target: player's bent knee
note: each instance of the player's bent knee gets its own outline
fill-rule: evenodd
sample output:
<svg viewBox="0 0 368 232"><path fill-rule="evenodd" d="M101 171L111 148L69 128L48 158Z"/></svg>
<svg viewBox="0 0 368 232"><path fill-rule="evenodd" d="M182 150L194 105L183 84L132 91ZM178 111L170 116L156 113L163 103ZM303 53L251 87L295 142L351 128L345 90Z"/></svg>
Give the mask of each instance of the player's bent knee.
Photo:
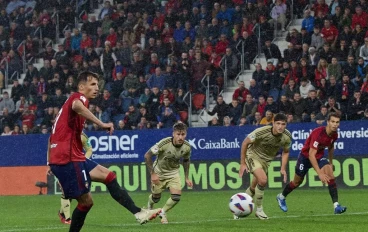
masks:
<svg viewBox="0 0 368 232"><path fill-rule="evenodd" d="M93 206L93 202L89 203L91 204L82 204L78 203L77 207L80 211L84 212L88 212L92 207Z"/></svg>
<svg viewBox="0 0 368 232"><path fill-rule="evenodd" d="M161 198L161 194L152 194L152 200L154 203L158 203L159 202Z"/></svg>
<svg viewBox="0 0 368 232"><path fill-rule="evenodd" d="M181 195L179 194L171 194L171 199L174 201L179 202L181 197Z"/></svg>
<svg viewBox="0 0 368 232"><path fill-rule="evenodd" d="M262 179L258 179L258 183L257 184L261 186L266 186L267 184L267 178L260 178Z"/></svg>

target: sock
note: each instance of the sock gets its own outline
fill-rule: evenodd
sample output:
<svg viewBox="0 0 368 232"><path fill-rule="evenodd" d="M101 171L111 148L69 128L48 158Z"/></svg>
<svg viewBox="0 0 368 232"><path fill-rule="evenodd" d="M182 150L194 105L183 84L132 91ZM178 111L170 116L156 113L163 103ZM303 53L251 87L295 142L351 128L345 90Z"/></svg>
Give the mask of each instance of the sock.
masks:
<svg viewBox="0 0 368 232"><path fill-rule="evenodd" d="M255 194L255 190L253 189L252 191L251 187L248 187L245 192L246 193L250 196L253 197Z"/></svg>
<svg viewBox="0 0 368 232"><path fill-rule="evenodd" d="M256 188L255 189L255 196L254 194L255 201L255 205L258 207L256 208L261 208L263 203L263 199L265 186L261 186L257 184Z"/></svg>
<svg viewBox="0 0 368 232"><path fill-rule="evenodd" d="M328 187L331 198L333 203L339 202L338 201L338 196L337 187L335 181L335 179L331 179L328 183Z"/></svg>
<svg viewBox="0 0 368 232"><path fill-rule="evenodd" d="M86 206L78 204L74 211L73 210L72 221L70 227L69 232L79 232L81 229L84 223L86 217L88 213L92 206Z"/></svg>
<svg viewBox="0 0 368 232"><path fill-rule="evenodd" d="M290 194L296 187L294 183L293 182L292 180L290 183L286 185L282 193L282 197L283 196L286 198L288 194Z"/></svg>
<svg viewBox="0 0 368 232"><path fill-rule="evenodd" d="M166 212L173 208L178 202L179 201L176 201L172 200L171 196L166 202L162 209L162 213L165 214L165 212Z"/></svg>
<svg viewBox="0 0 368 232"><path fill-rule="evenodd" d="M66 219L70 219L70 200L65 198L61 197L61 204L60 213L64 214L65 218Z"/></svg>
<svg viewBox="0 0 368 232"><path fill-rule="evenodd" d="M153 196L151 193L149 196L149 203L153 205L154 204L159 202L160 198L161 197L157 198L153 197Z"/></svg>
<svg viewBox="0 0 368 232"><path fill-rule="evenodd" d="M134 202L125 190L121 188L117 182L116 177L116 175L112 172L110 172L107 177L104 183L105 183L113 199L114 199L120 204L130 211L133 215L141 211L141 208L137 207Z"/></svg>

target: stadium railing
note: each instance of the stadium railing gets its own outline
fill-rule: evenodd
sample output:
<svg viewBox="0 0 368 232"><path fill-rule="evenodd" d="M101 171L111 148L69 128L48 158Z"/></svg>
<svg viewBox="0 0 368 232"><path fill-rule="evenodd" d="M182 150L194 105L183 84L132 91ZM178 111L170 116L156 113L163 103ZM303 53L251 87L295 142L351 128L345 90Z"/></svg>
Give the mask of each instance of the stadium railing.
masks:
<svg viewBox="0 0 368 232"><path fill-rule="evenodd" d="M59 22L59 14L56 10L56 12L54 12L52 16L51 15L51 19L55 22L56 29L55 40L56 44L59 40L60 35L59 32L60 34L59 27L60 27Z"/></svg>
<svg viewBox="0 0 368 232"><path fill-rule="evenodd" d="M209 80L209 76L205 75L204 75L201 81L202 86L204 87L206 91L205 90L206 99L205 106L208 110L209 106L210 100L210 89Z"/></svg>
<svg viewBox="0 0 368 232"><path fill-rule="evenodd" d="M224 74L224 84L223 88L226 89L228 84L227 82L228 76L227 78L228 72L228 71L226 59L226 55L223 55L225 56L221 59L220 63L220 67L222 70ZM224 64L224 68L222 64L222 63L225 62Z"/></svg>
<svg viewBox="0 0 368 232"><path fill-rule="evenodd" d="M190 91L189 91L184 95L183 99L185 103L188 107L188 122L190 128L192 125L192 95Z"/></svg>
<svg viewBox="0 0 368 232"><path fill-rule="evenodd" d="M27 72L26 71L27 62L26 59L25 40L24 40L18 45L17 50L20 54L19 54L22 60L23 73Z"/></svg>
<svg viewBox="0 0 368 232"><path fill-rule="evenodd" d="M0 66L4 64L5 66L4 75L5 81L4 79L5 84L4 89L7 89L8 87L8 81L9 77L8 79L9 72L8 74L9 70L9 66L8 61L6 56L5 58L1 60L0 65Z"/></svg>

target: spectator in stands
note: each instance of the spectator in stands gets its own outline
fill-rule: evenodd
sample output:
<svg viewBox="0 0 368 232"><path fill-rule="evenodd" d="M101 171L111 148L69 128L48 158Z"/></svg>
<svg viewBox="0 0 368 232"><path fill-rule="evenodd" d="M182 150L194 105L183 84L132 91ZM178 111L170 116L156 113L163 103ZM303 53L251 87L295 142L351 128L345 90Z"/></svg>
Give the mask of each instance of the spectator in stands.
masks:
<svg viewBox="0 0 368 232"><path fill-rule="evenodd" d="M328 63L327 73L329 77L331 75L335 76L336 80L339 81L341 80L342 74L341 66L338 62L337 58L333 56L332 61L329 65Z"/></svg>
<svg viewBox="0 0 368 232"><path fill-rule="evenodd" d="M294 109L291 103L287 97L285 96L287 95L282 95L280 98L279 105L278 103L278 108L279 112L281 112L285 114L294 114Z"/></svg>
<svg viewBox="0 0 368 232"><path fill-rule="evenodd" d="M355 86L354 85L350 80L348 75L346 74L344 74L342 79L340 96L339 101L344 110L347 110L348 108L349 101L353 99Z"/></svg>
<svg viewBox="0 0 368 232"><path fill-rule="evenodd" d="M59 44L58 47L58 52L55 53L54 58L57 62L59 66L63 67L65 66L69 66L70 64L70 59L69 55L67 51L65 51L64 46L63 44ZM74 48L72 45L72 50L74 53ZM78 54L79 52L79 47L77 52ZM79 42L80 44L80 41Z"/></svg>
<svg viewBox="0 0 368 232"><path fill-rule="evenodd" d="M169 99L170 98L164 98L164 100L163 104L159 107L157 117L158 124L157 127L158 129L163 128L169 128L173 126L180 118L176 110L171 103Z"/></svg>
<svg viewBox="0 0 368 232"><path fill-rule="evenodd" d="M293 29L287 33L286 39L284 39L288 42L293 44L294 48L300 50L302 47L301 35L297 30L297 29L293 28L295 29Z"/></svg>
<svg viewBox="0 0 368 232"><path fill-rule="evenodd" d="M253 98L251 94L248 94L246 97L246 101L243 106L243 109L241 117L242 117L246 118L247 122L251 122L254 117L254 115L257 109L257 105Z"/></svg>
<svg viewBox="0 0 368 232"><path fill-rule="evenodd" d="M321 49L324 43L324 39L323 41L322 34L320 32L320 28L319 26L315 26L313 30L313 33L311 37L311 47L313 47L318 51L319 51L320 47Z"/></svg>
<svg viewBox="0 0 368 232"><path fill-rule="evenodd" d="M320 86L320 83L321 79L328 79L327 76L327 64L326 60L321 58L318 63L318 65L316 69L315 70L315 78L314 76L315 84L316 86Z"/></svg>
<svg viewBox="0 0 368 232"><path fill-rule="evenodd" d="M354 57L352 56L348 56L347 59L347 63L342 67L343 73L348 75L351 80L355 78L356 74L356 70L357 70Z"/></svg>
<svg viewBox="0 0 368 232"><path fill-rule="evenodd" d="M310 15L310 10L305 10L304 13L304 18L302 22L302 29L304 28L306 29L308 33L312 34L314 30L313 31L314 27L314 17Z"/></svg>
<svg viewBox="0 0 368 232"><path fill-rule="evenodd" d="M362 10L362 7L358 5L357 7L356 5L355 12L357 13L353 14L351 26L352 29L356 28L356 25L360 25L363 28L367 28L368 24L368 14Z"/></svg>
<svg viewBox="0 0 368 232"><path fill-rule="evenodd" d="M152 91L153 87L157 87L161 90L162 90L166 87L165 78L163 74L161 72L161 68L159 67L158 66L155 70L155 74L150 77L147 81L147 85Z"/></svg>
<svg viewBox="0 0 368 232"><path fill-rule="evenodd" d="M308 45L308 49L305 51L308 51L309 47L311 44L311 33L310 33L305 29L307 28L302 28L301 31L301 42L302 46Z"/></svg>
<svg viewBox="0 0 368 232"><path fill-rule="evenodd" d="M67 97L62 94L62 90L60 88L56 88L55 91L55 96L53 96L52 103L53 107L56 107L61 108L64 103L67 99Z"/></svg>
<svg viewBox="0 0 368 232"><path fill-rule="evenodd" d="M295 115L294 119L298 122L304 122L306 114L307 108L307 107L305 99L301 98L300 93L296 93L295 92L294 97L292 104L294 109Z"/></svg>
<svg viewBox="0 0 368 232"><path fill-rule="evenodd" d="M20 98L23 94L24 96L23 91L24 91L22 85L20 85L18 80L17 79L13 81L13 86L11 90L11 100L12 98L14 102L17 102Z"/></svg>
<svg viewBox="0 0 368 232"><path fill-rule="evenodd" d="M326 120L327 122L328 112L327 107L325 106L321 106L320 112L316 115L315 119L317 124L322 125Z"/></svg>
<svg viewBox="0 0 368 232"><path fill-rule="evenodd" d="M267 111L266 112L265 117L263 117L259 123L261 125L271 125L273 121L273 116L274 114L269 110Z"/></svg>
<svg viewBox="0 0 368 232"><path fill-rule="evenodd" d="M328 19L327 18L324 22L324 26L321 32L322 36L322 37L324 40L324 42L330 45L334 48L336 45L336 43L338 36L339 33L337 29L334 25L331 25L331 21Z"/></svg>
<svg viewBox="0 0 368 232"><path fill-rule="evenodd" d="M295 47L292 43L288 43L288 45L287 49L284 50L284 61L289 62L291 62L293 60L298 60L298 57L300 57L301 51Z"/></svg>
<svg viewBox="0 0 368 232"><path fill-rule="evenodd" d="M358 120L362 118L364 114L365 107L363 101L362 103L361 94L359 90L356 90L354 93L354 98L350 100L348 107L348 111L347 109L349 119L352 120Z"/></svg>
<svg viewBox="0 0 368 232"><path fill-rule="evenodd" d="M159 103L161 93L158 87L153 87L152 90L152 92L149 98L146 103L146 106L150 114L155 115L157 114L158 108L160 105L160 101Z"/></svg>
<svg viewBox="0 0 368 232"><path fill-rule="evenodd" d="M238 100L234 100L234 98L231 103L229 105L229 114L228 116L232 125L237 125L239 121L240 117L242 114L242 106L240 105ZM224 122L225 124L225 121Z"/></svg>
<svg viewBox="0 0 368 232"><path fill-rule="evenodd" d="M195 60L192 62L191 67L190 74L191 72L192 90L195 92L201 92L202 86L201 82L203 77L205 76L207 68L209 67L209 63L201 58L201 54L200 52L196 52L195 56Z"/></svg>
<svg viewBox="0 0 368 232"><path fill-rule="evenodd" d="M256 69L253 73L252 75L252 79L256 81L257 85L262 85L265 78L266 74L265 70L262 69L262 65L259 63L258 63L255 65ZM267 61L270 62L272 63L272 61Z"/></svg>
<svg viewBox="0 0 368 232"><path fill-rule="evenodd" d="M315 90L315 88L309 80L305 78L302 78L301 80L301 84L299 88L299 91L302 98L305 99L308 97L310 91Z"/></svg>
<svg viewBox="0 0 368 232"><path fill-rule="evenodd" d="M364 60L365 65L367 65L368 63L368 38L367 36L364 40L364 44L365 45L361 46L359 56L363 58Z"/></svg>
<svg viewBox="0 0 368 232"><path fill-rule="evenodd" d="M139 112L134 105L130 105L129 108L128 112L125 113L125 117L124 121L128 127L132 128L130 129L135 129L137 126L140 112L139 114Z"/></svg>
<svg viewBox="0 0 368 232"><path fill-rule="evenodd" d="M226 48L226 53L223 57L223 61L221 64L222 68L224 69L226 64L228 78L233 79L237 76L238 72L238 65L239 61L235 54L232 52L231 48Z"/></svg>
<svg viewBox="0 0 368 232"><path fill-rule="evenodd" d="M321 107L322 103L317 97L317 91L315 90L310 90L308 94L308 97L306 98L307 112L308 115L311 115L312 113L317 114Z"/></svg>
<svg viewBox="0 0 368 232"><path fill-rule="evenodd" d="M246 100L246 97L249 93L249 91L246 87L245 89L245 85L244 81L240 81L238 85L238 88L234 91L233 96L232 95L233 100L237 100L242 106L244 104Z"/></svg>
<svg viewBox="0 0 368 232"><path fill-rule="evenodd" d="M217 18L212 18L211 24L209 25L208 30L208 38L211 43L214 44L218 41L217 40L220 36L220 26L219 26Z"/></svg>
<svg viewBox="0 0 368 232"><path fill-rule="evenodd" d="M250 65L255 57L257 53L257 46L255 46L257 43L257 37L253 34L254 33L250 34L246 31L244 31L243 30L241 39L242 43L238 43L238 45L236 48L244 53L244 61L245 69L250 69Z"/></svg>
<svg viewBox="0 0 368 232"><path fill-rule="evenodd" d="M113 12L113 9L111 5L110 1L106 1L104 2L104 6L101 10L98 16L98 19L101 20L106 16L104 15L112 16Z"/></svg>
<svg viewBox="0 0 368 232"><path fill-rule="evenodd" d="M214 117L210 120L212 121L209 121L208 126L212 126L210 127L215 126L222 126L222 124L220 124L217 118L218 117Z"/></svg>
<svg viewBox="0 0 368 232"><path fill-rule="evenodd" d="M346 63L346 57L348 56L349 50L348 46L346 46L346 42L343 40L340 41L340 46L334 51L334 55L337 59L340 64L343 65Z"/></svg>
<svg viewBox="0 0 368 232"><path fill-rule="evenodd" d="M327 108L328 113L333 112L340 114L342 113L341 110L341 106L339 102L336 102L336 98L334 96L330 96L328 99L328 100L325 104L325 105Z"/></svg>
<svg viewBox="0 0 368 232"><path fill-rule="evenodd" d="M258 98L262 93L261 94L261 89L257 83L254 79L251 79L250 81L249 92L253 98L254 99L258 99Z"/></svg>
<svg viewBox="0 0 368 232"><path fill-rule="evenodd" d="M252 125L259 126L262 119L261 113L260 112L256 112L254 118L250 123Z"/></svg>
<svg viewBox="0 0 368 232"><path fill-rule="evenodd" d="M3 108L7 108L8 112L11 114L13 114L15 111L15 105L13 99L9 98L9 95L7 91L4 91L3 93L3 97L1 101L0 102L0 112L1 112L5 109Z"/></svg>
<svg viewBox="0 0 368 232"><path fill-rule="evenodd" d="M271 62L268 62L266 70L266 73L265 80L267 80L269 85L269 95L272 96L275 101L277 101L279 96L282 85L282 79L280 78L280 74L278 70L273 65Z"/></svg>
<svg viewBox="0 0 368 232"><path fill-rule="evenodd" d="M268 62L272 62L275 67L279 66L278 65L278 64L282 58L281 53L279 47L275 44L273 42L272 44L270 39L268 39L265 41L265 45L263 48L263 52L265 55L267 63Z"/></svg>
<svg viewBox="0 0 368 232"><path fill-rule="evenodd" d="M101 68L104 74L104 80L107 82L111 82L112 80L112 71L114 67L114 65L117 59L112 49L111 44L109 41L106 41L105 44L105 48L102 53L100 58Z"/></svg>
<svg viewBox="0 0 368 232"><path fill-rule="evenodd" d="M229 115L229 107L224 101L222 96L218 96L217 99L217 103L211 112L209 109L206 109L206 112L210 115L212 116L217 113L218 120L221 125L223 123L223 119L224 117Z"/></svg>
<svg viewBox="0 0 368 232"><path fill-rule="evenodd" d="M345 41L347 46L350 47L352 42L352 40L354 37L351 31L349 26L344 26L343 31L339 33L338 39L338 43L340 43L341 40L344 40Z"/></svg>
<svg viewBox="0 0 368 232"><path fill-rule="evenodd" d="M139 80L137 76L130 72L124 79L124 82L123 87L124 91L122 93L122 97L138 97Z"/></svg>
<svg viewBox="0 0 368 232"><path fill-rule="evenodd" d="M1 136L5 136L12 135L12 132L9 126L7 125L5 125L3 130L3 134L2 132Z"/></svg>
<svg viewBox="0 0 368 232"><path fill-rule="evenodd" d="M116 129L117 130L131 130L131 127L124 122L124 120L120 120L118 121L118 125Z"/></svg>
<svg viewBox="0 0 368 232"><path fill-rule="evenodd" d="M328 83L326 89L326 97L334 96L333 97L335 98L339 96L341 88L339 84L337 83L336 79L332 74L329 78Z"/></svg>
<svg viewBox="0 0 368 232"><path fill-rule="evenodd" d="M140 107L139 112L139 114L138 121L141 122L141 118L144 117L147 121L149 123L156 123L157 121L156 116L151 114L148 112L146 107ZM147 126L148 128L148 125Z"/></svg>

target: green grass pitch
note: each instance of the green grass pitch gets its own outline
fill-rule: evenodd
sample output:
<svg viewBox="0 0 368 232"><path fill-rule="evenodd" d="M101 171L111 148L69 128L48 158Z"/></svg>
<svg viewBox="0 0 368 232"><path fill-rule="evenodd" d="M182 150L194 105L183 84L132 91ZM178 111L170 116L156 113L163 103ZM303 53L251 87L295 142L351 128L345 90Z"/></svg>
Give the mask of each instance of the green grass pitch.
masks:
<svg viewBox="0 0 368 232"><path fill-rule="evenodd" d="M218 231L225 232L232 231L236 232L243 231L325 231L366 231L366 225L368 214L368 205L366 199L367 191L363 189L339 189L340 203L348 207L347 213L340 215L334 215L331 200L326 187L308 190L296 190L287 199L289 212L285 213L280 210L275 199L276 195L281 190L266 190L265 194L264 207L265 212L271 219L264 221L255 218L254 213L248 217L234 221L228 207L229 198L238 191L183 192L181 201L173 210L168 213L169 224L161 225L160 220L156 219L145 225L139 225L131 214L117 203L107 194L94 194L94 205L87 217L83 231L92 232L107 232L120 231L133 232L142 231L153 232L157 231L162 232L199 232ZM0 196L0 232L37 231L68 231L68 226L60 223L57 213L60 202L60 196L42 196ZM148 193L134 193L130 195L138 205L145 206L147 201ZM162 206L169 195L166 191L157 207ZM72 209L76 206L76 201L72 201Z"/></svg>

